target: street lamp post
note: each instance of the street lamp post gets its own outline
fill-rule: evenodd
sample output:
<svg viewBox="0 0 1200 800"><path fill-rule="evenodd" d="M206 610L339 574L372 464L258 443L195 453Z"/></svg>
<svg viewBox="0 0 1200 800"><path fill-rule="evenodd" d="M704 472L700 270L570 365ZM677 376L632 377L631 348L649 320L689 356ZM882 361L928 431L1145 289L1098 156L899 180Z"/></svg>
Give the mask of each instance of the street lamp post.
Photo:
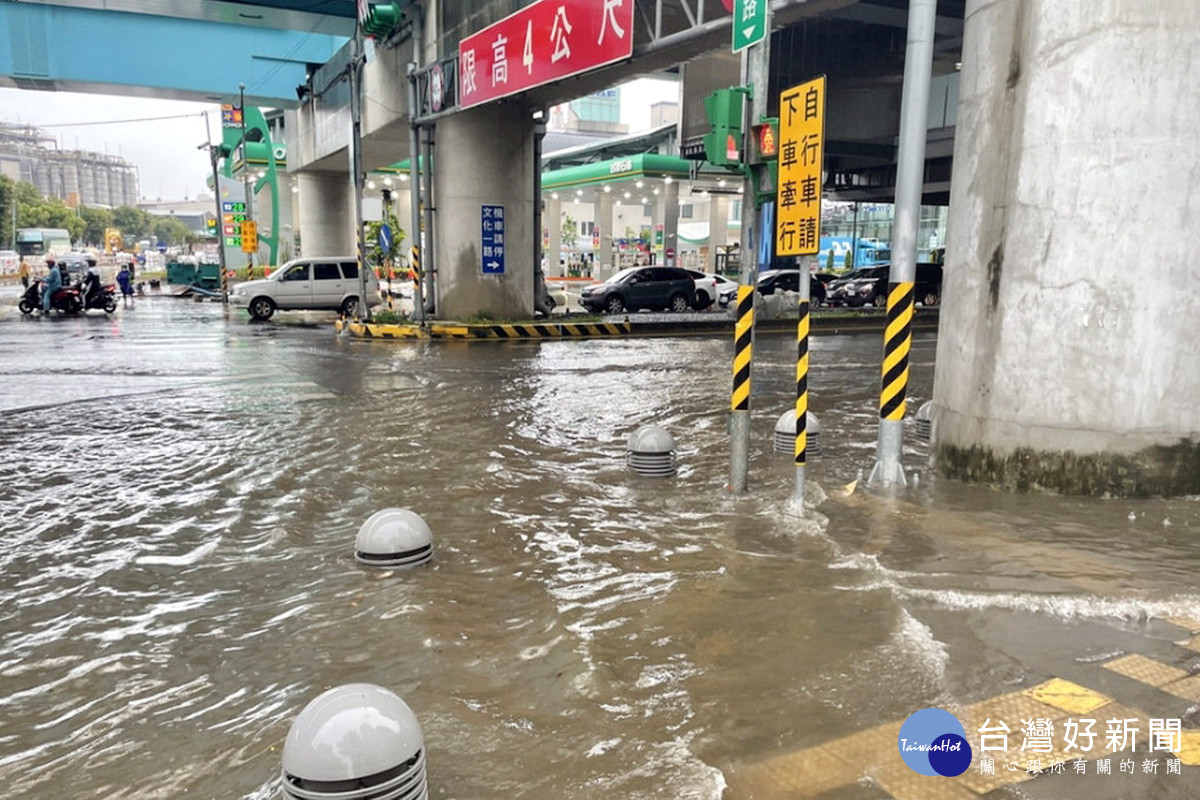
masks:
<svg viewBox="0 0 1200 800"><path fill-rule="evenodd" d="M228 304L228 276L224 248L224 230L218 167L218 159L220 148L211 142L211 132L208 126L208 111L204 113L206 127L207 141L198 146L198 150L207 148L210 159L212 174L217 230L217 248L220 272L220 278L223 302Z"/></svg>

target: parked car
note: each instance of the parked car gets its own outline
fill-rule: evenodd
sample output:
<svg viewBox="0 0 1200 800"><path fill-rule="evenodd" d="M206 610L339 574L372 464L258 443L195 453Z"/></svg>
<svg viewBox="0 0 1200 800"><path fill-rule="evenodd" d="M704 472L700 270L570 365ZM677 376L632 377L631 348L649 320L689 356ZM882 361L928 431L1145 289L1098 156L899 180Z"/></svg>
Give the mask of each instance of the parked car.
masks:
<svg viewBox="0 0 1200 800"><path fill-rule="evenodd" d="M830 305L839 306L859 307L870 304L882 305L886 304L887 284L889 265L857 268L830 283L828 290L828 301Z"/></svg>
<svg viewBox="0 0 1200 800"><path fill-rule="evenodd" d="M736 281L732 281L722 275L707 273L697 270L688 269L685 271L693 277L697 293L697 308L705 308L717 302L722 290L731 287L736 287ZM707 298L707 302L699 296L703 293Z"/></svg>
<svg viewBox="0 0 1200 800"><path fill-rule="evenodd" d="M230 294L230 302L234 307L246 308L254 319L268 320L277 309L336 309L349 316L354 314L360 301L358 267L355 256L307 258L290 261L277 269L266 279L248 281L238 284ZM370 303L380 303L378 280L373 270L366 270L367 298Z"/></svg>
<svg viewBox="0 0 1200 800"><path fill-rule="evenodd" d="M686 311L697 305L695 280L685 269L672 267L644 266L627 268L617 273L604 282L583 288L579 304L591 312L621 313L627 310L634 311L644 308L669 310L679 312Z"/></svg>
<svg viewBox="0 0 1200 800"><path fill-rule="evenodd" d="M761 294L768 295L780 291L799 292L801 270L793 268L767 270L760 273L756 287ZM810 305L819 306L826 302L826 287L813 275L809 275ZM722 307L727 307L736 295L737 284L733 284L730 288L723 290L719 302Z"/></svg>

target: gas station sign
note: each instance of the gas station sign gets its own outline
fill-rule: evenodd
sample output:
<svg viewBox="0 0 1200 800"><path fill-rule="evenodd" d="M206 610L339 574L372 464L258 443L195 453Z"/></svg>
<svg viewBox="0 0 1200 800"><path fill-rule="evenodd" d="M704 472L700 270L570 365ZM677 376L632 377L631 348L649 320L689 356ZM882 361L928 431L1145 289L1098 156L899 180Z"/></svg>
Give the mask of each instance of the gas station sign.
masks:
<svg viewBox="0 0 1200 800"><path fill-rule="evenodd" d="M458 85L460 107L466 108L631 57L633 44L634 0L537 0L505 18L462 40L459 47Z"/></svg>

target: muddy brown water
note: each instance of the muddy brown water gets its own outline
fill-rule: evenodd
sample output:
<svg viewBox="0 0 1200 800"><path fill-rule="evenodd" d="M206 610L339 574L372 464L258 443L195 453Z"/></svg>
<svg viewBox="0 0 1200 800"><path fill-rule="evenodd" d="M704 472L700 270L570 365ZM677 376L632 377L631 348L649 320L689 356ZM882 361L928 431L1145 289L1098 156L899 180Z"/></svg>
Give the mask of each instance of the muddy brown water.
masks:
<svg viewBox="0 0 1200 800"><path fill-rule="evenodd" d="M737 798L737 766L901 719L922 707L967 703L1061 676L1176 717L1188 706L1112 680L1097 665L1114 654L1140 653L1186 669L1200 656L1174 643L1187 634L1165 618L1199 614L1200 504L1196 498L1137 502L1008 495L937 479L927 469L924 446L909 437L904 464L920 483L892 498L840 491L873 461L880 340L876 334L815 338L811 406L821 419L824 453L809 469L814 495L831 494L803 519L790 508L791 459L771 451L772 424L791 402L794 344L785 336L760 336L756 350L751 494L729 496L727 418L731 342L716 338L491 344L362 342L337 338L321 318L284 315L280 324L254 325L213 305L153 298L108 318L22 320L4 299L0 320L0 443L0 784L5 798L274 797L287 727L304 704L328 687L355 681L378 683L405 697L424 726L431 798ZM426 569L396 573L363 571L351 558L355 532L366 516L389 505L422 513L435 533L435 561ZM1186 766L1181 776L1040 779L1008 791L1032 798L1194 797L1200 781ZM669 481L638 478L623 466L624 437L649 421L667 426L679 443L680 474ZM912 398L928 399L935 338L921 334L914 343ZM883 794L863 781L829 796L873 798Z"/></svg>

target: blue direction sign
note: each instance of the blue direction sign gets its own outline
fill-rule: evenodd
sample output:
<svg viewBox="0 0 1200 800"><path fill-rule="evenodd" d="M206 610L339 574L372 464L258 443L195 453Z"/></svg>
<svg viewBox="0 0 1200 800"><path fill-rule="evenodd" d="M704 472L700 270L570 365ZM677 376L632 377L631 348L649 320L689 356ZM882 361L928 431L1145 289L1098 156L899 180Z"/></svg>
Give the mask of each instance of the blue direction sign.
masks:
<svg viewBox="0 0 1200 800"><path fill-rule="evenodd" d="M482 270L483 274L505 274L505 254L506 246L505 223L505 210L503 205L481 205L481 238Z"/></svg>
<svg viewBox="0 0 1200 800"><path fill-rule="evenodd" d="M386 222L379 227L378 238L380 249L386 253L390 252L393 239L390 227Z"/></svg>
<svg viewBox="0 0 1200 800"><path fill-rule="evenodd" d="M159 242L157 245L157 250L161 253L165 253L167 249L167 244L164 242Z"/></svg>

